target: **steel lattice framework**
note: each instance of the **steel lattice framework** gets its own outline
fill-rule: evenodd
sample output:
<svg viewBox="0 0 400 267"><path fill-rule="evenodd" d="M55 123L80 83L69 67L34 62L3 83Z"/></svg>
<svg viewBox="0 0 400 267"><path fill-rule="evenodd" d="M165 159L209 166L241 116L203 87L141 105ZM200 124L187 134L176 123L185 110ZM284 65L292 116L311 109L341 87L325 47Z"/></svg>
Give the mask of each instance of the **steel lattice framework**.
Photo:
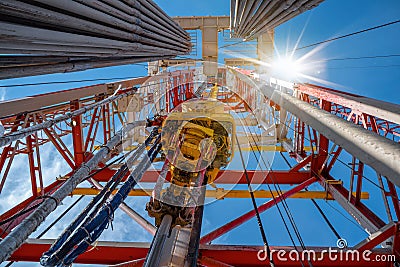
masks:
<svg viewBox="0 0 400 267"><path fill-rule="evenodd" d="M26 176L31 188L30 196L0 215L1 261L38 261L55 241L37 238L20 239L20 231L26 238L37 228L21 229L44 207L51 207L41 219L33 222L38 225L61 203L58 192L70 184L68 195L97 195L101 190L101 186L118 172L119 164L108 164L124 153L120 143L120 128L139 120L144 110L149 114L167 116L183 103L202 94L204 89L213 86L222 88L215 98L227 105L234 112L251 115L244 120L249 126L261 126L268 135L267 142L258 144L255 140L262 134L250 133L241 135L243 139L254 138L249 146L243 145L243 150L250 151L258 150L279 153L297 163L285 169L220 170L214 182L215 188L205 191L206 198L249 198L248 191L224 189L226 185L239 184L246 185L249 177L252 185L282 185L291 188L284 191L254 190L254 197L268 199L256 209L241 215L208 233L201 235L197 264L201 266L264 266L270 262L259 260L261 246L229 245L211 244L214 240L254 218L257 212L263 213L289 198L323 199L335 201L355 219L370 235L350 249L361 252L370 251L369 257L391 258L391 261L375 261L373 266L393 266L400 259L399 226L400 206L397 192L400 182L400 108L398 105L311 84L292 84L272 79L269 83L252 78L247 71L215 65L218 60L218 31L229 28L229 17L183 17L175 19L186 29L202 29L203 39L209 46L203 53L203 59L208 61L201 69L204 79L199 82L199 69L189 64L156 75L60 91L0 102L0 121L5 129L5 135L0 137L1 152L0 159L0 193L6 190L17 157L25 155L27 171L20 174ZM143 266L151 244L144 242L100 242L92 245L76 259L75 263L126 266ZM70 171L48 183L43 177L44 167L41 152L45 145L54 147ZM363 200L368 198L370 192L362 192L367 168L374 170L387 218L381 218ZM316 253L318 260L311 260L312 266L365 266L371 263L364 259L348 261L340 257L341 250L333 251L334 259L323 253L328 247L306 247ZM341 156L346 153L351 156L349 185L344 184L336 172ZM124 204L119 207L154 236L157 228ZM148 169L139 181L154 186L161 170ZM275 254L272 259L276 266L301 266L301 260L285 261ZM130 197L151 195L153 189L134 189L128 193ZM168 21L171 31L187 42L181 28ZM298 249L292 246L277 247L272 245L271 249L289 252ZM254 5L246 5L247 1L231 1L245 7L244 12L255 9ZM155 13L164 14L146 1L138 1ZM249 34L249 30L238 22L237 31ZM321 190L311 191L306 188L319 183ZM88 176L93 186L89 188L82 183ZM186 45L174 51L173 56L186 50ZM84 169L85 173L76 183L71 183ZM308 9L322 1L309 1ZM48 1L43 1L40 8L52 6ZM155 59L170 57L167 52ZM138 133L139 138L145 139L146 134ZM242 23L250 21L244 15ZM128 173L120 182L127 181ZM169 172L165 180L171 181ZM155 118L151 123L159 123ZM253 20L260 21L257 15Z"/></svg>
<svg viewBox="0 0 400 267"><path fill-rule="evenodd" d="M14 218L2 226L2 238L6 235L35 209L15 218L21 210L26 210L44 201L43 196L50 195L66 181L80 164L89 160L98 148L93 141L101 136L105 142L113 135L119 123L124 122L125 112L119 112L118 106L122 106L127 95L117 101L107 103L89 110L84 113L29 135L4 147L1 155L2 185L6 182L8 170L12 167L13 159L20 154L27 154L33 195L0 216L1 221ZM295 129L295 139L281 139L281 148L275 148L296 159L299 163L288 170L258 171L250 171L252 184L272 183L271 175L274 176L275 183L296 185L289 190L282 193L278 201L300 194L305 198L326 198L335 200L371 233L377 233L368 241L362 241L356 248L360 250L371 249L374 254L381 255L397 254L397 224L393 222L387 224L366 206L362 202L363 197L368 197L361 190L363 163L352 164L352 178L355 190L347 188L330 174L343 150L339 145L329 146L330 140L303 122L298 119L292 122ZM133 86L142 84L144 105L152 101L153 92L146 82L150 77L144 77L108 84L103 84L30 97L28 102L24 99L1 103L1 110L10 115L1 121L9 133L13 132L54 119L61 115L89 106L113 94L118 87L126 89L117 92L122 95ZM380 110L382 115L372 114L368 109L371 105L382 106L379 101L352 95L308 84L298 84L294 87L298 100L320 107L322 102L324 109L339 117L347 116L348 121L353 122L387 138L393 138L398 142L399 128L395 122L386 120L384 110ZM211 241L233 229L255 216L254 211L250 211L221 227L203 236L200 240L201 245L199 262L207 266L222 264L237 266L260 266L266 263L256 260L259 247L208 245ZM116 264L134 259L139 261L145 257L148 245L140 243L99 242L94 250L79 257L76 261L83 263ZM158 82L167 88L168 93L162 101L169 104L169 110L193 95L193 70L173 72L160 77ZM71 168L71 172L47 185L43 183L41 172L43 168L40 161L40 147L46 143L51 143ZM245 98L238 101L236 93L221 95L219 100L233 103L236 110L250 109L255 103L257 91L238 74L236 80L238 93L244 92ZM10 260L36 261L49 246L48 240L29 240L11 256ZM391 215L396 218L399 213L395 181L378 176L386 185L388 189L384 192L386 206L391 200L395 213ZM243 172L227 170L216 180L215 184L245 183ZM106 181L116 172L111 168L106 168L92 177L100 183ZM320 193L302 191L308 186L314 183L319 183L327 190ZM143 177L142 182L156 182L158 172L149 170ZM389 238L394 238L392 249L374 249L377 245ZM277 114L283 110L281 106L267 98L262 98ZM271 200L258 207L260 212L271 208L278 203ZM96 190L77 188L72 194L96 194ZM327 257L324 261L315 262L313 266L335 266ZM23 102L28 103L36 111L24 112ZM388 108L388 116L392 115L391 119L396 121L396 115L393 108ZM356 108L352 107L354 97L363 99ZM68 148L64 140L72 138L73 148ZM223 83L228 70L221 70L223 78L218 81ZM147 193L135 190L130 195L145 195ZM267 198L272 196L259 192L258 197ZM218 197L218 193L211 190L209 196ZM287 125L286 131L290 131L288 124L282 124L281 129ZM365 266L365 262L357 262L357 266ZM219 197L230 197L229 193L223 194ZM248 254L245 258L241 256L244 251ZM359 162L358 158L354 157L353 162ZM284 263L290 266L296 263ZM315 248L320 251L325 248Z"/></svg>

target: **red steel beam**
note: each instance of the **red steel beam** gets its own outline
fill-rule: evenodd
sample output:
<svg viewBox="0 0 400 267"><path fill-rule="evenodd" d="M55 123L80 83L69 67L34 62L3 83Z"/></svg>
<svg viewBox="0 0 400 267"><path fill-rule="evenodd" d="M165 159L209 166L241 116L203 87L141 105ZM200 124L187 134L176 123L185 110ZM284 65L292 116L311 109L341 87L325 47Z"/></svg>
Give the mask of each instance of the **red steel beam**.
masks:
<svg viewBox="0 0 400 267"><path fill-rule="evenodd" d="M369 98L362 96L354 94L343 92L329 88L324 87L310 84L297 84L296 89L303 93L314 96L322 100L326 100L340 105L346 107L350 108L354 111L358 113L363 113L371 115L381 119L390 121L395 123L400 124L400 105L392 103Z"/></svg>
<svg viewBox="0 0 400 267"><path fill-rule="evenodd" d="M263 171L252 171L247 171L250 180L252 184L260 184L271 183L273 182L279 184L298 184L302 183L311 177L311 173L307 171L275 171L271 172ZM245 171L233 170L225 170L219 172L214 182L216 184L247 184L246 178L244 172ZM116 171L109 169L105 169L100 172L94 175L93 178L99 182L105 182L109 180ZM140 181L143 182L155 183L159 175L159 171L155 170L148 170L144 175ZM166 179L170 181L170 173L168 173Z"/></svg>
<svg viewBox="0 0 400 267"><path fill-rule="evenodd" d="M332 153L333 155L332 159L331 159L326 168L326 171L328 174L337 160L342 150L342 147L337 147L337 149Z"/></svg>
<svg viewBox="0 0 400 267"><path fill-rule="evenodd" d="M349 191L340 183L332 177L328 175L327 177L319 176L319 182L332 196L336 200L357 222L371 233L374 233L380 229L386 225L377 215L361 202L354 204L354 196L350 196L350 201L348 201L349 195Z"/></svg>
<svg viewBox="0 0 400 267"><path fill-rule="evenodd" d="M216 260L208 257L203 256L198 258L198 264L199 262L201 266L214 267L234 267L233 265L227 264Z"/></svg>
<svg viewBox="0 0 400 267"><path fill-rule="evenodd" d="M114 265L126 262L144 259L147 254L149 243L137 243L123 242L119 243L113 242L99 242L94 246L90 246L87 251L79 256L74 262L84 264L99 264ZM207 258L214 262L218 262L226 264L225 266L249 267L254 266L269 266L268 261L259 260L257 256L262 247L256 246L222 245L201 245L199 258ZM360 260L346 260L345 253L342 252L343 258L340 257L340 250L332 251L332 248L322 247L311 247L307 250L312 250L316 252L317 261L312 261L313 267L328 267L347 266L360 267L371 266L382 267L391 266L391 262L387 261L376 261L377 257L381 258L391 256L390 250L384 249L373 249L368 261L360 255ZM41 255L49 249L52 240L29 240L24 244L10 257L9 261L23 261L38 262ZM288 257L289 253L295 250L291 247L283 247L273 246L270 248L276 252L272 255L276 266L301 266L298 260L291 261ZM278 251L284 251L288 260L280 260L278 257ZM322 253L322 251L329 251L330 248L332 252L330 258L328 253Z"/></svg>
<svg viewBox="0 0 400 267"><path fill-rule="evenodd" d="M308 247L308 249L316 252L316 260L311 260L312 266L315 267L329 267L348 266L359 267L372 266L376 267L383 266L390 267L393 263L393 261L376 261L384 257L393 256L388 249L376 249L372 250L372 254L367 257L371 260L364 259L361 252L359 261L355 260L346 260L345 251L334 248L324 248ZM211 258L227 264L239 267L240 266L244 266L248 267L255 266L270 266L268 260L263 261L259 260L258 255L259 252L262 247L250 246L235 246L209 245L209 246L200 246L200 256ZM273 253L273 258L275 266L296 267L302 266L300 260L290 260L289 253L293 253L294 249L290 247L279 247L271 246L271 249L276 253ZM286 253L282 256L278 257L278 252L283 251ZM304 266L309 266L307 259L303 261ZM330 257L328 252L330 249L335 251L331 253ZM344 256L341 258L340 253ZM347 258L351 259L351 256Z"/></svg>
<svg viewBox="0 0 400 267"><path fill-rule="evenodd" d="M300 162L294 166L290 169L290 172L295 172L300 170L305 167L305 166L311 162L312 156L313 155L309 155Z"/></svg>
<svg viewBox="0 0 400 267"><path fill-rule="evenodd" d="M251 210L243 215L220 227L210 233L206 235L200 239L200 244L207 244L214 240L220 236L237 227L247 221L253 218L256 214L255 210ZM283 200L307 187L318 180L314 176L306 181L299 185L287 191L281 195L276 197L263 204L258 207L258 211L261 213L272 207L276 205Z"/></svg>
<svg viewBox="0 0 400 267"><path fill-rule="evenodd" d="M60 138L57 139L54 135L57 134L55 131L51 131L48 129L43 129L44 132L55 147L60 154L71 168L72 169L74 169L75 166L74 163L70 157L68 153L70 153L69 150L67 154L67 150L68 148L64 145L66 144L60 144L58 140L60 140L60 142L62 142Z"/></svg>
<svg viewBox="0 0 400 267"><path fill-rule="evenodd" d="M389 224L383 227L376 235L369 237L365 240L359 244L355 246L356 249L360 251L370 250L379 245L389 238L393 236L395 236L398 231L399 225L395 223L389 223Z"/></svg>
<svg viewBox="0 0 400 267"><path fill-rule="evenodd" d="M4 171L5 172L2 171L10 152L12 152L15 147L16 147L18 143L13 144L15 145L11 144L7 146L5 147L4 147L0 155L0 173L2 173L2 177L0 183L0 193L1 193L6 180L8 174L8 170ZM25 116L17 116L11 128L10 133L17 131L21 123L24 120ZM10 160L12 163L13 158L10 158L8 164L10 164Z"/></svg>
<svg viewBox="0 0 400 267"><path fill-rule="evenodd" d="M393 205L396 215L397 219L400 220L400 203L398 199L398 195L396 189L396 188L393 183L391 183L388 179L387 181Z"/></svg>
<svg viewBox="0 0 400 267"><path fill-rule="evenodd" d="M313 166L313 163L312 166L313 170L321 171L324 166L326 160L328 156L329 142L329 141L324 135L320 134L319 136L318 149L318 157L316 161L315 160L316 166ZM331 102L325 100L321 100L320 103L320 108L326 111L331 112Z"/></svg>
<svg viewBox="0 0 400 267"><path fill-rule="evenodd" d="M72 136L74 152L74 156L75 166L76 168L80 166L84 161L84 152L83 135L82 122L82 118L80 114L79 116L73 117L71 121L72 127ZM74 100L76 101L71 101L71 111L74 111L79 109L80 108L80 104L78 100Z"/></svg>
<svg viewBox="0 0 400 267"><path fill-rule="evenodd" d="M117 85L121 84L121 88L127 88L144 83L144 82L150 78L148 76L144 77L140 77L128 80L120 81L112 83L99 84L77 88L53 92L41 94L13 100L11 100L0 103L0 117L8 116L25 112L31 110L36 110L47 107L53 106L59 104L68 102L77 99L85 98L90 96L97 95L104 93L107 93L107 85Z"/></svg>
<svg viewBox="0 0 400 267"><path fill-rule="evenodd" d="M96 135L100 117L99 110L101 109L98 107L93 110L92 117L90 121L89 127L88 129L84 147L84 151L92 151L94 144L95 137ZM93 144L89 147L89 143ZM100 98L99 101L101 100Z"/></svg>
<svg viewBox="0 0 400 267"><path fill-rule="evenodd" d="M38 192L37 191L37 185L36 172L36 168L34 156L33 140L32 135L30 135L26 137L27 152L28 158L28 162L30 173L31 184L32 194L35 198L36 197Z"/></svg>

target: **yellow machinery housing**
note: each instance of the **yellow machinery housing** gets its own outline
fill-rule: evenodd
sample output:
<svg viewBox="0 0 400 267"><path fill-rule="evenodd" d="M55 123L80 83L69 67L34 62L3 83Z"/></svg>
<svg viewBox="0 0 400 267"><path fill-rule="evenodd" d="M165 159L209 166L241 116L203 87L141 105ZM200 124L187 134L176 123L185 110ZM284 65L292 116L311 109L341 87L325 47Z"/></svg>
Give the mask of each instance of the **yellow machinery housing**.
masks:
<svg viewBox="0 0 400 267"><path fill-rule="evenodd" d="M216 98L196 99L187 101L180 106L163 121L161 142L165 156L169 163L169 171L171 175L171 184L161 196L160 199L151 199L146 208L150 216L155 217L156 225L160 225L163 215L170 214L173 218L173 225L179 225L184 226L190 223L192 214L188 208L193 198L193 193L199 188L214 181L220 169L225 168L232 159L233 155L233 142L235 134L235 122L233 117L228 112L224 110L224 104L217 101ZM200 204L195 200L196 205Z"/></svg>

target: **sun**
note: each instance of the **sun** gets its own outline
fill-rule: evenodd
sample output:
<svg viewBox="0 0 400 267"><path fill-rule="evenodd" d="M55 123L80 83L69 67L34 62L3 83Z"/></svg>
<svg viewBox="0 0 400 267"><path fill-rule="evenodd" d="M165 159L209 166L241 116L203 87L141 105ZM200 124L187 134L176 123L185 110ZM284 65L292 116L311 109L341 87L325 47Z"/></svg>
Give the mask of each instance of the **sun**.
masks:
<svg viewBox="0 0 400 267"><path fill-rule="evenodd" d="M271 67L272 76L285 80L289 80L292 81L298 79L304 71L305 70L305 66L298 61L294 60L290 57L278 57L278 59L272 62Z"/></svg>

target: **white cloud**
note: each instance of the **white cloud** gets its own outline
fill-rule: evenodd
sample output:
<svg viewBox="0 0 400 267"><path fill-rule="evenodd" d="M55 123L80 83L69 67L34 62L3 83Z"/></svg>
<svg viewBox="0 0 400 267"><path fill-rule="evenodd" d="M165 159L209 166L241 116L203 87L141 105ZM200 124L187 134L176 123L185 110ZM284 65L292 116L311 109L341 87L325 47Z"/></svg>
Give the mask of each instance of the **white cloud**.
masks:
<svg viewBox="0 0 400 267"><path fill-rule="evenodd" d="M19 154L14 158L10 172L7 177L1 196L2 201L0 201L0 214L31 196L31 186L27 155ZM50 143L45 145L41 146L40 150L42 169L42 175L44 186L48 185L55 180L56 177L66 174L70 169L56 149ZM4 173L4 169L1 174L2 176Z"/></svg>
<svg viewBox="0 0 400 267"><path fill-rule="evenodd" d="M0 214L1 214L27 198L31 195L31 189L28 159L25 154L20 154L14 158L11 170L7 178L4 190L1 194L0 199ZM113 229L109 228L105 230L99 239L110 241L125 241L150 242L152 237L149 233L135 222L122 211L118 209L113 220ZM70 170L65 161L52 144L47 144L40 147L43 180L46 186L54 181L57 176L67 174ZM86 196L63 218L45 234L42 238L57 238L63 231L86 206L94 196ZM79 196L68 197L62 201L62 205L59 206L56 211L52 212L46 219L30 237L35 238L65 211ZM144 208L146 203L150 199L147 197L131 197L126 200L127 204L129 205L144 217L153 223L155 218L149 218ZM37 263L18 263L14 266L41 266ZM70 140L64 140L67 146L71 144ZM88 185L81 184L82 187L87 187Z"/></svg>
<svg viewBox="0 0 400 267"><path fill-rule="evenodd" d="M6 99L7 89L3 87L0 87L0 101L4 101Z"/></svg>

